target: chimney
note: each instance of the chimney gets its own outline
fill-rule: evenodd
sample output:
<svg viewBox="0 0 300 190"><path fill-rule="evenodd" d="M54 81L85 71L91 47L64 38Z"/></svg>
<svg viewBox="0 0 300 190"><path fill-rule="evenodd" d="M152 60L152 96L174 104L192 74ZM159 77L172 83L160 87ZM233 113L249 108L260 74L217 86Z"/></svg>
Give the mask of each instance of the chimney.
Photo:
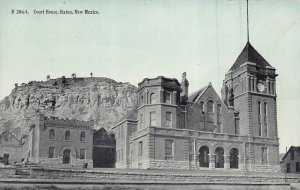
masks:
<svg viewBox="0 0 300 190"><path fill-rule="evenodd" d="M181 87L183 90L183 92L181 94L181 98L183 103L186 103L188 99L188 89L189 83L186 77L186 73L185 71L182 75L182 78Z"/></svg>

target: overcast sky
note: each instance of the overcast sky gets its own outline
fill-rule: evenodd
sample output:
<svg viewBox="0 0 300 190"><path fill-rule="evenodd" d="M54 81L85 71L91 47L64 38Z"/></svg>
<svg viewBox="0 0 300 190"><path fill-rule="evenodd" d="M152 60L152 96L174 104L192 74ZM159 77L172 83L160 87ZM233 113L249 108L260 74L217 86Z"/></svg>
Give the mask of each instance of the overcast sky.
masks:
<svg viewBox="0 0 300 190"><path fill-rule="evenodd" d="M87 77L91 71L95 76L111 78L119 82L129 82L135 86L144 78L149 78L161 75L181 80L182 73L187 71L187 77L190 83L190 92L194 91L211 82L219 94L225 74L229 69L245 45L247 40L246 27L246 0L190 1L185 0L179 1L174 0L166 1L151 0L139 1L135 0L127 1L86 1L20 0L1 0L0 5L0 99L8 96L16 83L45 80L48 73L53 79L63 76L70 77L72 73L76 73L78 77ZM250 41L256 49L271 65L277 69L278 120L280 143L280 151L284 152L286 146L296 145L300 146L300 118L299 114L300 98L300 0L249 0L250 30ZM86 9L99 11L100 15L36 15L32 13L36 10L82 10ZM30 15L21 15L11 14L11 9L29 10Z"/></svg>

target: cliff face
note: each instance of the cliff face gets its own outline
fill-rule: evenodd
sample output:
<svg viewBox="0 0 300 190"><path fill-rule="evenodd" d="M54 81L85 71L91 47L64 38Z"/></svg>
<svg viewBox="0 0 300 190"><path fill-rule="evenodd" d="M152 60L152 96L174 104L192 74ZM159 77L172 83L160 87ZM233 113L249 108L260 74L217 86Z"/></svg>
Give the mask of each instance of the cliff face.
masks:
<svg viewBox="0 0 300 190"><path fill-rule="evenodd" d="M29 125L32 124L37 112L43 113L47 116L53 116L62 118L66 118L82 120L95 120L95 128L99 128L103 127L108 128L119 122L121 118L128 114L136 105L137 98L136 93L136 87L128 83L119 83L111 79L105 78L63 78L53 79L43 82L39 82L33 81L14 88L9 96L4 98L0 103L0 132L6 130L10 130L16 133L17 136L25 135L28 133Z"/></svg>

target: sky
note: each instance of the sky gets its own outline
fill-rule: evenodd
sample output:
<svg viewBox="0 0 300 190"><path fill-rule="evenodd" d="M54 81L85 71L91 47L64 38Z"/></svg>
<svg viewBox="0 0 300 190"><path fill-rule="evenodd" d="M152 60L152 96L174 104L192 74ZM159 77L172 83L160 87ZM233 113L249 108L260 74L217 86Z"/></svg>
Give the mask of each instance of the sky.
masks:
<svg viewBox="0 0 300 190"><path fill-rule="evenodd" d="M100 1L82 0L42 0L0 0L0 99L8 96L16 83L46 80L47 75L56 78L63 76L70 77L72 73L76 73L78 77L88 77L92 71L94 76L111 78L119 82L129 82L134 85L146 78L153 78L160 75L181 80L182 73L186 72L190 84L189 91L193 92L211 82L215 89L220 94L222 83L226 73L234 62L245 45L247 40L246 7L246 0L152 0L104 0ZM274 67L278 75L277 80L278 124L280 143L280 152L285 152L286 147L300 145L300 119L299 115L300 99L300 34L300 0L249 0L249 16L250 42L259 53ZM100 14L90 15L60 15L34 14L34 10L40 11L45 10L96 10ZM12 10L27 10L29 14L11 14Z"/></svg>

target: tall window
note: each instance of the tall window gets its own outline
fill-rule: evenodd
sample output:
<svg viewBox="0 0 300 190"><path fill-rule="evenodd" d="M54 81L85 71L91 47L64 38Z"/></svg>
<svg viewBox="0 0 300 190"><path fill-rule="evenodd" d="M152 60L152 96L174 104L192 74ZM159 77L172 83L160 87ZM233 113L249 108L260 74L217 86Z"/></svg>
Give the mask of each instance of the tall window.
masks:
<svg viewBox="0 0 300 190"><path fill-rule="evenodd" d="M65 140L70 140L70 131L66 131L65 134Z"/></svg>
<svg viewBox="0 0 300 190"><path fill-rule="evenodd" d="M85 159L86 150L84 149L80 149L80 159Z"/></svg>
<svg viewBox="0 0 300 190"><path fill-rule="evenodd" d="M267 148L266 147L262 147L261 149L261 153L262 163L263 165L268 163L267 152Z"/></svg>
<svg viewBox="0 0 300 190"><path fill-rule="evenodd" d="M169 160L173 159L174 154L173 149L173 140L167 139L165 141L165 160Z"/></svg>
<svg viewBox="0 0 300 190"><path fill-rule="evenodd" d="M144 126L143 118L143 114L140 114L140 123L142 129Z"/></svg>
<svg viewBox="0 0 300 190"><path fill-rule="evenodd" d="M262 136L262 124L260 122L258 126L259 127L258 130L258 135L261 136Z"/></svg>
<svg viewBox="0 0 300 190"><path fill-rule="evenodd" d="M164 102L168 104L171 104L171 94L169 92L165 92L164 95L164 99L165 101Z"/></svg>
<svg viewBox="0 0 300 190"><path fill-rule="evenodd" d="M239 124L239 118L235 118L235 124L234 133L236 134L240 134L240 132L239 127L240 129Z"/></svg>
<svg viewBox="0 0 300 190"><path fill-rule="evenodd" d="M150 112L150 126L157 126L156 117L156 112Z"/></svg>
<svg viewBox="0 0 300 190"><path fill-rule="evenodd" d="M120 128L120 138L123 138L124 136L123 124Z"/></svg>
<svg viewBox="0 0 300 190"><path fill-rule="evenodd" d="M201 111L204 111L204 102L202 101L199 103Z"/></svg>
<svg viewBox="0 0 300 190"><path fill-rule="evenodd" d="M300 172L300 163L298 162L296 162L296 172Z"/></svg>
<svg viewBox="0 0 300 190"><path fill-rule="evenodd" d="M268 103L264 102L264 115L267 116L267 104Z"/></svg>
<svg viewBox="0 0 300 190"><path fill-rule="evenodd" d="M222 119L221 110L221 104L217 104L217 121L218 131L221 132Z"/></svg>
<svg viewBox="0 0 300 190"><path fill-rule="evenodd" d="M258 123L261 123L261 103L262 102L258 101Z"/></svg>
<svg viewBox="0 0 300 190"><path fill-rule="evenodd" d="M213 113L214 112L213 108L213 104L214 105L212 100L209 100L207 103L207 112L209 113Z"/></svg>
<svg viewBox="0 0 300 190"><path fill-rule="evenodd" d="M171 127L172 125L172 113L170 112L166 112L166 127Z"/></svg>
<svg viewBox="0 0 300 190"><path fill-rule="evenodd" d="M49 147L48 154L48 158L54 158L54 147Z"/></svg>
<svg viewBox="0 0 300 190"><path fill-rule="evenodd" d="M85 141L85 132L84 131L80 133L80 141Z"/></svg>
<svg viewBox="0 0 300 190"><path fill-rule="evenodd" d="M200 167L209 167L209 150L207 146L202 146L199 151L199 161Z"/></svg>
<svg viewBox="0 0 300 190"><path fill-rule="evenodd" d="M150 96L150 104L155 104L156 102L156 96L153 92Z"/></svg>
<svg viewBox="0 0 300 190"><path fill-rule="evenodd" d="M143 143L141 140L138 144L138 155L141 156L143 155Z"/></svg>
<svg viewBox="0 0 300 190"><path fill-rule="evenodd" d="M291 150L291 155L290 153L291 157L291 160L294 160L294 150Z"/></svg>
<svg viewBox="0 0 300 190"><path fill-rule="evenodd" d="M49 132L49 139L55 139L55 130L54 129L50 129Z"/></svg>

